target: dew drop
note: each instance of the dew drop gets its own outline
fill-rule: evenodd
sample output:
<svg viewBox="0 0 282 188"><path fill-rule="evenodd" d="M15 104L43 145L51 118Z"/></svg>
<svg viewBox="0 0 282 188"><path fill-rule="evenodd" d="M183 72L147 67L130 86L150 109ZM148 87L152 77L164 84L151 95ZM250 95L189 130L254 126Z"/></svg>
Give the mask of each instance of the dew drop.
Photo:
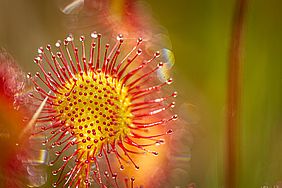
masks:
<svg viewBox="0 0 282 188"><path fill-rule="evenodd" d="M113 173L112 176L113 179L116 179L117 177L117 173Z"/></svg>
<svg viewBox="0 0 282 188"><path fill-rule="evenodd" d="M49 43L46 47L46 48L49 52L51 49L51 45Z"/></svg>
<svg viewBox="0 0 282 188"><path fill-rule="evenodd" d="M165 143L166 142L162 139L156 141L156 145L158 145L158 146Z"/></svg>
<svg viewBox="0 0 282 188"><path fill-rule="evenodd" d="M81 41L79 42L83 42L85 39L84 35L83 37L82 35L79 40Z"/></svg>
<svg viewBox="0 0 282 188"><path fill-rule="evenodd" d="M178 119L178 115L173 115L172 118L172 120L177 120Z"/></svg>
<svg viewBox="0 0 282 188"><path fill-rule="evenodd" d="M40 60L40 57L36 57L35 59L34 57L34 63L38 64Z"/></svg>
<svg viewBox="0 0 282 188"><path fill-rule="evenodd" d="M109 175L108 171L105 171L104 174L106 177L109 177Z"/></svg>
<svg viewBox="0 0 282 188"><path fill-rule="evenodd" d="M171 78L166 81L166 82L168 85L172 83L173 81L173 79Z"/></svg>
<svg viewBox="0 0 282 188"><path fill-rule="evenodd" d="M160 55L160 52L158 51L156 51L154 55L157 59Z"/></svg>
<svg viewBox="0 0 282 188"><path fill-rule="evenodd" d="M59 58L63 57L62 56L61 52L57 52L57 57Z"/></svg>
<svg viewBox="0 0 282 188"><path fill-rule="evenodd" d="M161 62L158 64L158 67L163 67L164 64Z"/></svg>
<svg viewBox="0 0 282 188"><path fill-rule="evenodd" d="M56 171L52 171L52 173L55 177L57 175L58 171L54 170Z"/></svg>
<svg viewBox="0 0 282 188"><path fill-rule="evenodd" d="M173 92L172 97L175 97L173 98L177 97L177 92L175 92L177 91Z"/></svg>
<svg viewBox="0 0 282 188"><path fill-rule="evenodd" d="M118 34L117 37L118 42L119 41L123 40L123 35L122 34Z"/></svg>
<svg viewBox="0 0 282 188"><path fill-rule="evenodd" d="M27 73L27 77L29 80L32 76L31 75L31 73Z"/></svg>
<svg viewBox="0 0 282 188"><path fill-rule="evenodd" d="M166 134L172 134L173 132L171 129L167 131Z"/></svg>
<svg viewBox="0 0 282 188"><path fill-rule="evenodd" d="M158 152L154 151L151 153L155 156L158 156Z"/></svg>
<svg viewBox="0 0 282 188"><path fill-rule="evenodd" d="M120 165L120 170L124 170L124 165Z"/></svg>
<svg viewBox="0 0 282 188"><path fill-rule="evenodd" d="M143 41L142 37L139 37L137 40L138 45L139 44Z"/></svg>
<svg viewBox="0 0 282 188"><path fill-rule="evenodd" d="M83 182L87 185L89 185L90 184L88 179L87 179Z"/></svg>
<svg viewBox="0 0 282 188"><path fill-rule="evenodd" d="M72 37L68 36L66 39L66 42L71 42L72 41Z"/></svg>
<svg viewBox="0 0 282 188"><path fill-rule="evenodd" d="M137 51L137 55L141 55L142 53L142 49L139 48Z"/></svg>
<svg viewBox="0 0 282 188"><path fill-rule="evenodd" d="M55 45L58 49L61 45L61 42L62 41L58 40Z"/></svg>
<svg viewBox="0 0 282 188"><path fill-rule="evenodd" d="M39 47L41 48L38 48L38 53L41 54L43 53L43 47Z"/></svg>
<svg viewBox="0 0 282 188"><path fill-rule="evenodd" d="M64 45L67 46L69 42L66 38L64 41Z"/></svg>
<svg viewBox="0 0 282 188"><path fill-rule="evenodd" d="M95 39L99 36L98 35L97 32L92 32L90 36Z"/></svg>

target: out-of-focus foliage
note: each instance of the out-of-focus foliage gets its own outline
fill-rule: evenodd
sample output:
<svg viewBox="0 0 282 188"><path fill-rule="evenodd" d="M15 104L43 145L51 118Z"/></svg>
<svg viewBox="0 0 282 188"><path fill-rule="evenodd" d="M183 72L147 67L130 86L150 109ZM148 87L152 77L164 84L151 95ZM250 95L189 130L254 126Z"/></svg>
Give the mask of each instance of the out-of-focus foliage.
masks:
<svg viewBox="0 0 282 188"><path fill-rule="evenodd" d="M176 160L181 165L171 168L172 175L169 184L183 186L193 181L197 187L204 188L208 187L215 188L222 187L224 174L225 120L227 76L227 65L230 36L234 6L235 1L213 0L198 1L194 0L176 0L172 1L166 0L159 1L152 0L148 1L157 19L169 32L175 55L174 75L179 93L179 113L182 117L182 125L186 127L189 123L189 131L182 131L186 136L179 145L183 145L183 152L173 151L176 155L172 160ZM282 179L282 142L281 138L282 132L282 35L282 2L277 0L258 0L249 2L246 19L243 53L244 68L243 73L243 84L241 109L240 144L240 164L239 183L240 187L256 188L265 185L270 186L277 185ZM55 1L15 0L0 0L0 46L5 47L18 61L26 71L36 71L32 61L38 47L49 42L55 43L56 39L65 37L63 21L64 15L57 9Z"/></svg>

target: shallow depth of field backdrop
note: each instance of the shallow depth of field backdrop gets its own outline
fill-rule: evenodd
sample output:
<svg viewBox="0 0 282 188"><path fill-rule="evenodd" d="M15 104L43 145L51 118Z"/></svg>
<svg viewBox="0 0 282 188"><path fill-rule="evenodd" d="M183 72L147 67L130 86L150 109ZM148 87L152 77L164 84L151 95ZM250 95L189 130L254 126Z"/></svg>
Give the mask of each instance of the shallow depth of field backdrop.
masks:
<svg viewBox="0 0 282 188"><path fill-rule="evenodd" d="M178 102L178 112L189 125L187 137L181 141L185 147L184 156L177 156L184 161L181 170L174 170L171 181L173 185L179 185L184 188L190 183L195 183L198 188L222 188L225 174L224 168L225 149L226 106L227 72L229 45L235 1L215 0L147 0L151 7L157 20L168 30L176 60L174 68L174 74L176 86L179 93ZM243 59L242 92L240 114L241 118L240 125L239 152L240 150L238 186L244 188L259 188L263 186L272 187L282 181L282 46L282 1L276 0L249 0L245 20L243 44ZM49 43L54 44L57 39L62 39L66 34L62 22L63 16L58 10L54 0L0 0L0 45L8 50L15 58L25 71L34 71L36 66L33 62L33 58L36 54L36 50L39 46Z"/></svg>

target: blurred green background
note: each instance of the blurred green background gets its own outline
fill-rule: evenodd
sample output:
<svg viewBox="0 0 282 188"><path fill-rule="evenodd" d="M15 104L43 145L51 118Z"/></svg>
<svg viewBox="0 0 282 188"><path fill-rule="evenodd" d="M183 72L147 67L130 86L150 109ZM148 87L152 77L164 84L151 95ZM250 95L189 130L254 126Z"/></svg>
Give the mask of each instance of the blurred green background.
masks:
<svg viewBox="0 0 282 188"><path fill-rule="evenodd" d="M190 153L192 157L181 167L186 170L180 174L186 177L177 178L184 182L173 182L171 187L178 185L186 188L189 183L195 183L198 188L218 188L223 187L224 173L226 110L227 69L229 46L235 0L176 0L172 1L166 0L147 0L151 7L156 19L168 30L176 60L174 71L175 82L179 95L178 101L180 113L184 122L189 124L189 139L183 139L184 149ZM245 33L243 43L243 84L240 117L241 115L239 144L240 152L238 186L244 188L260 188L264 186L272 187L281 184L282 178L282 41L282 0L249 0L245 25ZM0 0L0 45L8 50L20 64L24 71L34 71L33 59L39 46L49 43L54 43L65 36L66 32L62 21L63 17L57 8L57 2L48 0Z"/></svg>

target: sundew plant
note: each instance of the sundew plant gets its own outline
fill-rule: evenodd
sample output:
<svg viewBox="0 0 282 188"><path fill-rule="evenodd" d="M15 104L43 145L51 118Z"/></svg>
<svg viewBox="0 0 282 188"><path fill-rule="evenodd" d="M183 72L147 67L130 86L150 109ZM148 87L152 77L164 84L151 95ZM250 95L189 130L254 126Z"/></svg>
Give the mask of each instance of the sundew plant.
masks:
<svg viewBox="0 0 282 188"><path fill-rule="evenodd" d="M230 1L164 0L160 1L138 0L23 0L0 0L0 187L20 188L25 187L68 187L173 188L207 188L280 188L282 180L281 152L282 144L281 135L282 89L281 85L282 47L282 1L274 0L263 1L237 0Z"/></svg>
<svg viewBox="0 0 282 188"><path fill-rule="evenodd" d="M163 67L163 63L158 61L161 52L152 53L150 57L142 54L142 47L147 44L142 38L132 39L124 39L122 34L118 34L112 48L110 43L101 44L102 35L93 31L89 37L80 36L79 46L75 45L74 36L69 36L61 43L60 41L56 43L57 52L52 52L50 45L38 49L39 55L33 60L41 68L41 73L36 73L34 77L29 76L35 85L36 92L29 95L38 101L38 105L48 97L46 104L37 120L37 130L34 134L48 133L45 143L57 155L48 165L53 166L57 161L61 163L60 167L52 171L53 175L58 176L57 181L53 183L53 187L67 186L90 187L94 182L104 188L108 183L118 188L118 171L112 169L114 163L119 163L120 169L124 169L126 164L131 163L133 167L137 169L142 168L142 164L137 164L131 156L147 153L158 156L158 151L151 151L150 146L164 143L163 136L171 134L172 130L167 127L170 122L177 119L177 115L168 113L175 105L174 98L177 92L167 93L162 93L162 87L168 87L172 82L171 78L164 82L154 85L158 78L156 72ZM155 128L163 131L152 134L150 130ZM87 41L91 44L89 50L84 46ZM107 165L106 169L102 169L101 160ZM39 82L43 83L47 89L43 89ZM51 71L47 72L45 67L50 67Z"/></svg>

